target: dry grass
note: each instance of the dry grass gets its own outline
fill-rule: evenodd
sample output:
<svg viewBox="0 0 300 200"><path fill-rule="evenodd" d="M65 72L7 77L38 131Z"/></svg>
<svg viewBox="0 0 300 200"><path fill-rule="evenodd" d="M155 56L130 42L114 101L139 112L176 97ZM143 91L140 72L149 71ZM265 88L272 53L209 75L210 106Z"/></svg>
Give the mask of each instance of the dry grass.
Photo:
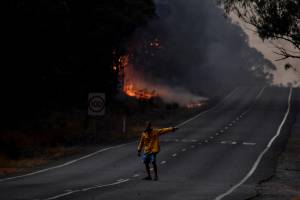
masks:
<svg viewBox="0 0 300 200"><path fill-rule="evenodd" d="M27 170L27 169L45 164L51 160L57 159L61 158L65 156L72 155L79 152L81 148L71 147L73 148L59 147L52 147L54 148L49 148L42 153L43 152L41 152L30 158L21 158L17 160L14 160L10 159L3 155L0 155L0 175L4 175L18 172Z"/></svg>
<svg viewBox="0 0 300 200"><path fill-rule="evenodd" d="M290 200L300 200L300 197L295 197Z"/></svg>

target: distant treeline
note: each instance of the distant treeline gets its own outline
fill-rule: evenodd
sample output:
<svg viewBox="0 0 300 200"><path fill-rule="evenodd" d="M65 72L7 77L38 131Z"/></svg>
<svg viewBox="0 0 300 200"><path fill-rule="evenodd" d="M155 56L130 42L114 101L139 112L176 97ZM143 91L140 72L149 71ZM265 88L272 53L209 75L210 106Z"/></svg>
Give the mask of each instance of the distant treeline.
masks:
<svg viewBox="0 0 300 200"><path fill-rule="evenodd" d="M30 1L20 0L14 0L8 9L4 31L4 54L1 66L1 98L2 102L1 107L2 127L15 127L19 121L32 117L47 115L51 111L67 111L76 108L85 107L88 92L106 92L109 98L116 94L118 82L116 73L113 69L113 51L120 53L121 46L137 27L144 25L155 15L155 6L152 0L94 0L90 1L68 0L34 0Z"/></svg>

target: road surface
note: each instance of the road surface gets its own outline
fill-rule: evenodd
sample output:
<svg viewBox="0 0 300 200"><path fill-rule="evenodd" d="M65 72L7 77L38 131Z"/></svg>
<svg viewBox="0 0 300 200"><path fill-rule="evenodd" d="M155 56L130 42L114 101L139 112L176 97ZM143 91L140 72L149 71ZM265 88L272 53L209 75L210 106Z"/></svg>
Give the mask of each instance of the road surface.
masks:
<svg viewBox="0 0 300 200"><path fill-rule="evenodd" d="M159 181L142 181L141 177L145 176L144 167L137 155L137 141L127 144L107 148L73 161L22 176L0 179L0 200L15 200L19 199L34 200L66 199L71 200L133 200L137 199L150 200L160 199L181 200L198 200L245 199L255 193L254 186L257 182L268 177L272 172L274 165L274 157L278 152L278 148L287 136L284 129L289 120L289 116L292 109L290 105L294 94L292 89L284 89L272 87L238 87L215 107L191 120L181 123L179 131L161 137L161 152L158 157L159 171L160 177Z"/></svg>

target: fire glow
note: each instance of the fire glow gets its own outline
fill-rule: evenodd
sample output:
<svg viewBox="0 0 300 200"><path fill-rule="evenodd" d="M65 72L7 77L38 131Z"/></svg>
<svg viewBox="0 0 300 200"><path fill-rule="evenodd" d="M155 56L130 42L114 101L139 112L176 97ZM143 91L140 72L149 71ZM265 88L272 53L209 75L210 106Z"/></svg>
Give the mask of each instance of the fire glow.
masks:
<svg viewBox="0 0 300 200"><path fill-rule="evenodd" d="M143 70L137 70L133 63L135 59L134 57L134 53L130 53L133 51L128 51L129 53L120 57L114 65L112 69L119 74L119 81L120 79L122 89L124 94L131 97L142 100L148 100L159 97L166 103L176 103L182 107L190 109L196 109L201 107L206 104L207 98L203 97L193 94L184 87L174 87L168 85L160 82L159 80L151 81L144 76ZM158 52L164 49L159 40L156 38L151 41L146 42L141 48L143 48L143 50L139 52L144 52L145 58L149 58L149 54L152 57Z"/></svg>
<svg viewBox="0 0 300 200"><path fill-rule="evenodd" d="M203 106L205 104L202 102L192 102L188 103L186 107L190 109L195 109Z"/></svg>
<svg viewBox="0 0 300 200"><path fill-rule="evenodd" d="M155 91L155 90L150 91L143 85L146 85L143 80L143 79L142 75L135 71L130 61L130 56L128 55L124 55L126 56L122 56L119 60L120 66L121 64L121 69L123 69L123 91L126 95L137 98L138 99L143 99L148 100L150 99L158 96Z"/></svg>
<svg viewBox="0 0 300 200"><path fill-rule="evenodd" d="M162 98L166 103L177 103L181 106L190 109L196 109L201 107L206 104L207 98L201 97L193 94L183 88L177 87L172 87L165 85L148 83L141 72L135 69L132 63L132 57L131 53L126 55L122 56L118 60L120 72L120 78L122 85L122 89L124 93L128 96L133 97L137 99L144 100L149 100L158 97Z"/></svg>

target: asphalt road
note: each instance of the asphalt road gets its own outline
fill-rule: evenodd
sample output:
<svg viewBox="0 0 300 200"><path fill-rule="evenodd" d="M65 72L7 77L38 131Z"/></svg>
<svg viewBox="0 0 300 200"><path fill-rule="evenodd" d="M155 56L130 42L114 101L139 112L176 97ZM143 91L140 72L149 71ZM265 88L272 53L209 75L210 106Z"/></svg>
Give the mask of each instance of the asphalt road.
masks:
<svg viewBox="0 0 300 200"><path fill-rule="evenodd" d="M287 136L284 130L288 122L291 109L288 102L292 102L293 90L270 87L263 88L257 87L239 87L230 94L221 102L217 106L193 119L182 123L178 131L161 137L161 151L158 157L159 171L160 177L159 181L144 181L140 179L145 176L144 167L137 155L137 142L111 147L67 163L23 176L4 179L0 179L0 200L24 199L32 200L37 199L44 200L48 199L109 200L161 199L180 200L209 199L207 200L234 199L241 200L255 194L254 186L257 182L266 178L272 173L276 153Z"/></svg>

